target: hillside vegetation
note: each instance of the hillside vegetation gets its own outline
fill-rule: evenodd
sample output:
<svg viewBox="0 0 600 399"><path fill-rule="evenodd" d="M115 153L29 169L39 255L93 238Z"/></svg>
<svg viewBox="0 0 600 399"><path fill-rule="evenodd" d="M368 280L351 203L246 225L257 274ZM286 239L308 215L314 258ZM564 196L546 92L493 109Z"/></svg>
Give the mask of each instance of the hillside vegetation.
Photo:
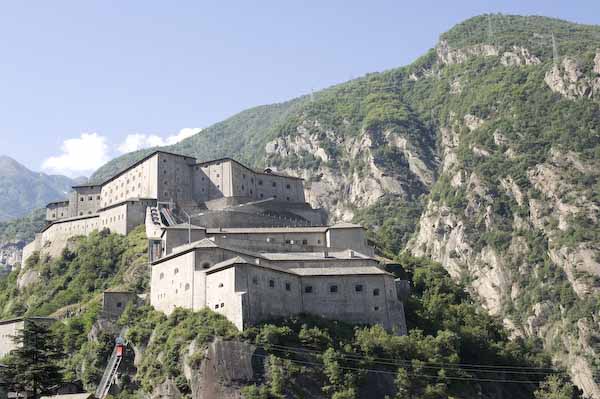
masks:
<svg viewBox="0 0 600 399"><path fill-rule="evenodd" d="M411 65L359 78L289 102L247 110L168 149L207 159L229 154L258 167L269 165L305 178L311 190L310 203L327 209L332 220L354 220L367 224L381 251L392 256L404 251L440 262L455 280L464 282L478 302L493 316L501 319L514 337L539 337L555 361L566 366L585 393L599 398L599 362L600 223L600 53L598 49L600 27L535 16L528 17L493 14L471 18L441 35L439 43ZM114 160L98 172L98 177L128 165L139 153Z"/></svg>

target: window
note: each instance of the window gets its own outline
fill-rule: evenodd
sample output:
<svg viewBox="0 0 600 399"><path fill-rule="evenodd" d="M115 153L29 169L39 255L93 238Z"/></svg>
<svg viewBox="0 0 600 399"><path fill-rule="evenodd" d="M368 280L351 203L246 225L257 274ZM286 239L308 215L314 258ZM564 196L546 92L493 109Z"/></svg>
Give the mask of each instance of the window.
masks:
<svg viewBox="0 0 600 399"><path fill-rule="evenodd" d="M253 284L258 284L258 280L257 277L253 277L252 280Z"/></svg>
<svg viewBox="0 0 600 399"><path fill-rule="evenodd" d="M80 216L83 216L83 212L80 212Z"/></svg>
<svg viewBox="0 0 600 399"><path fill-rule="evenodd" d="M52 218L55 218L57 216L54 214L52 214Z"/></svg>
<svg viewBox="0 0 600 399"><path fill-rule="evenodd" d="M304 292L307 293L313 293L313 287L311 286L306 286Z"/></svg>
<svg viewBox="0 0 600 399"><path fill-rule="evenodd" d="M222 309L224 307L224 303L221 303L220 306Z"/></svg>
<svg viewBox="0 0 600 399"><path fill-rule="evenodd" d="M373 290L373 296L379 296L380 294L380 290L377 288Z"/></svg>
<svg viewBox="0 0 600 399"><path fill-rule="evenodd" d="M202 264L202 268L205 269L211 268L209 267L211 266L209 262L205 262Z"/></svg>
<svg viewBox="0 0 600 399"><path fill-rule="evenodd" d="M82 203L84 201L84 197L81 197L80 200Z"/></svg>
<svg viewBox="0 0 600 399"><path fill-rule="evenodd" d="M321 244L321 240L319 240L321 239L317 240L317 244Z"/></svg>
<svg viewBox="0 0 600 399"><path fill-rule="evenodd" d="M117 308L121 308L122 307L122 303L121 302L117 302L116 306Z"/></svg>
<svg viewBox="0 0 600 399"><path fill-rule="evenodd" d="M224 286L223 283L219 283L218 287L221 288Z"/></svg>
<svg viewBox="0 0 600 399"><path fill-rule="evenodd" d="M355 286L355 291L358 292L363 292L363 286L362 284L358 284L356 285Z"/></svg>
<svg viewBox="0 0 600 399"><path fill-rule="evenodd" d="M97 200L100 200L101 198L99 194L97 197Z"/></svg>
<svg viewBox="0 0 600 399"><path fill-rule="evenodd" d="M263 198L264 196L262 192L260 195L260 198Z"/></svg>
<svg viewBox="0 0 600 399"><path fill-rule="evenodd" d="M289 196L285 198L287 199L285 200L290 201L290 197Z"/></svg>
<svg viewBox="0 0 600 399"><path fill-rule="evenodd" d="M258 180L258 185L261 185L262 187L263 183L262 180Z"/></svg>
<svg viewBox="0 0 600 399"><path fill-rule="evenodd" d="M277 183L276 185L276 182L272 182L272 187L276 187Z"/></svg>
<svg viewBox="0 0 600 399"><path fill-rule="evenodd" d="M275 286L275 281L271 279L270 281L269 279L269 287L274 288Z"/></svg>
<svg viewBox="0 0 600 399"><path fill-rule="evenodd" d="M220 174L216 174L216 177L219 178L220 176Z"/></svg>
<svg viewBox="0 0 600 399"><path fill-rule="evenodd" d="M304 239L302 241L302 245L307 245L308 244L308 240Z"/></svg>
<svg viewBox="0 0 600 399"><path fill-rule="evenodd" d="M246 190L245 189L244 185L242 185L241 188L242 191Z"/></svg>
<svg viewBox="0 0 600 399"><path fill-rule="evenodd" d="M218 309L219 308L219 304L215 304L215 309Z"/></svg>
<svg viewBox="0 0 600 399"><path fill-rule="evenodd" d="M162 279L160 280L164 279L164 273L160 273L159 279Z"/></svg>
<svg viewBox="0 0 600 399"><path fill-rule="evenodd" d="M190 289L190 284L188 283L186 283L185 288L186 291Z"/></svg>
<svg viewBox="0 0 600 399"><path fill-rule="evenodd" d="M287 184L286 187L288 189L292 188L291 187L290 184Z"/></svg>
<svg viewBox="0 0 600 399"><path fill-rule="evenodd" d="M338 291L338 286L336 285L331 285L330 288L330 293L337 293Z"/></svg>
<svg viewBox="0 0 600 399"><path fill-rule="evenodd" d="M379 307L377 306L376 306L372 309L375 311L379 311Z"/></svg>
<svg viewBox="0 0 600 399"><path fill-rule="evenodd" d="M174 274L178 274L179 273L179 269L177 268L174 269Z"/></svg>
<svg viewBox="0 0 600 399"><path fill-rule="evenodd" d="M285 286L286 291L290 291L291 289L291 285L288 281L287 283L286 281Z"/></svg>

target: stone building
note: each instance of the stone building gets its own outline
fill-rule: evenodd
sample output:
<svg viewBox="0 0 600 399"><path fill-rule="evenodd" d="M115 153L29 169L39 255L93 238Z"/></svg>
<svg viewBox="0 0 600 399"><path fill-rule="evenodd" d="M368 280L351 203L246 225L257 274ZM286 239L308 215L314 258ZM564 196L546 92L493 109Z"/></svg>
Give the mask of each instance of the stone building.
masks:
<svg viewBox="0 0 600 399"><path fill-rule="evenodd" d="M120 234L126 234L145 222L147 209L162 204L170 204L160 209L162 219L169 219L166 224L172 224L179 217L184 221L185 215L194 214L194 220L206 227L236 226L242 223L247 226L319 225L324 221L323 213L310 207L305 201L302 179L278 174L269 169L262 171L255 171L232 159L225 158L208 162L197 162L195 158L161 151L156 151L100 184L75 186L67 201L49 203L46 210L47 225L23 251L23 262L35 251L48 251L50 255L59 254L69 238L105 228Z"/></svg>
<svg viewBox="0 0 600 399"><path fill-rule="evenodd" d="M13 350L17 348L17 344L14 342L14 338L24 327L25 323L43 323L48 325L54 323L56 320L52 318L44 317L29 317L27 318L18 318L7 320L0 320L0 359L8 354Z"/></svg>
<svg viewBox="0 0 600 399"><path fill-rule="evenodd" d="M49 204L47 210L48 225L24 251L24 258L37 250L57 255L71 237L105 229L124 235L140 225L145 225L152 271L150 301L155 308L169 314L177 307L197 310L206 307L223 314L240 329L271 318L307 313L354 323L377 324L401 334L406 332L402 299L404 285L380 265L367 241L365 231L361 226L347 223L327 225L324 212L306 203L303 179L279 174L270 169L262 171L253 170L230 158L199 162L192 157L157 151L100 184L74 187L68 201ZM123 293L105 294L107 312L118 314L130 297Z"/></svg>

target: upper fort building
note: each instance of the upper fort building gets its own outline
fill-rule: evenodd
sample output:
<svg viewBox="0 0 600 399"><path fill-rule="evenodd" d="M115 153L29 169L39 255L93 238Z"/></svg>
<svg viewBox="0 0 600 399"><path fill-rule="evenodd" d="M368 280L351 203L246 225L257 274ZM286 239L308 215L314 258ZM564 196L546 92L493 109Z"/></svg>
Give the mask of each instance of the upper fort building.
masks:
<svg viewBox="0 0 600 399"><path fill-rule="evenodd" d="M345 223L327 227L325 213L306 204L303 179L279 174L269 169L262 171L253 170L230 158L201 162L188 156L156 151L100 184L75 186L67 201L51 203L47 207L47 225L24 250L24 260L36 251L58 256L69 238L105 229L124 235L144 224L149 242L149 260L152 266L150 302L157 309L169 313L177 307L196 309L207 307L225 315L240 328L271 318L303 313L310 313L355 323L381 324L388 329L402 333L406 331L401 294L405 285L381 267L366 239L365 231L361 226Z"/></svg>

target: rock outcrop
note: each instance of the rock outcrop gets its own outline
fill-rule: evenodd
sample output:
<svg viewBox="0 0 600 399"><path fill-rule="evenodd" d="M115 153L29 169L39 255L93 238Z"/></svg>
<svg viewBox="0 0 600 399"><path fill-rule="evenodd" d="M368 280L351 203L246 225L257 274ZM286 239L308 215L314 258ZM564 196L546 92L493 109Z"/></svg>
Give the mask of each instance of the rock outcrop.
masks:
<svg viewBox="0 0 600 399"><path fill-rule="evenodd" d="M305 120L297 129L297 134L278 138L266 144L265 150L270 164L283 165L284 172L304 178L307 182L307 198L313 207L328 209L331 221L352 221L354 209L372 206L385 195L393 195L408 198L427 191L434 180L437 161L430 148L424 149L408 136L389 130L383 132L366 130L358 137L350 137L342 135L331 129L324 128L319 121ZM401 158L405 168L401 171L391 170L377 154L377 150L386 147L396 150L396 156ZM317 159L317 166L306 168L302 167L305 159ZM334 146L337 153L335 157L326 149Z"/></svg>
<svg viewBox="0 0 600 399"><path fill-rule="evenodd" d="M589 98L600 99L600 53L597 53L594 61L594 65L592 69L595 76L588 76L584 73L583 66L576 60L566 56L559 65L555 65L545 74L545 81L550 89L568 99Z"/></svg>

